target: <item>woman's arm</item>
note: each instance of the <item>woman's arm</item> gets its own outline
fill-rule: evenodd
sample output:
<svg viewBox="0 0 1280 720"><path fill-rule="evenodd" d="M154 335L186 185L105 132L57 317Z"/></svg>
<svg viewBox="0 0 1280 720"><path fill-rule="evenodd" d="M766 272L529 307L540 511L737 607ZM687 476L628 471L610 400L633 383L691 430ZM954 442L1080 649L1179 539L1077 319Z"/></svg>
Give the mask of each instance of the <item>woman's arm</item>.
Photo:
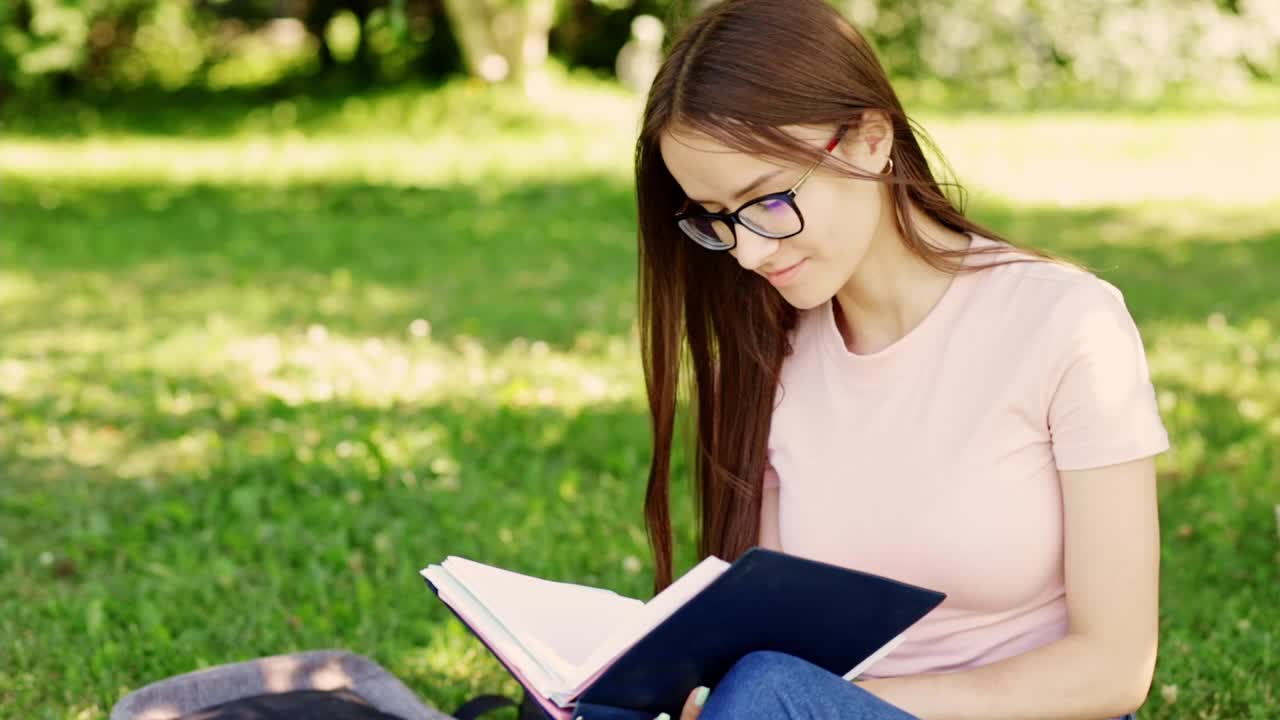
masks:
<svg viewBox="0 0 1280 720"><path fill-rule="evenodd" d="M1064 569L1070 629L1066 638L1018 656L970 670L944 674L864 680L859 685L925 720L1035 720L1040 718L1094 720L1121 716L1134 711L1146 698L1155 669L1158 629L1159 533L1154 460L1149 458L1096 469L1061 472L1065 530Z"/></svg>
<svg viewBox="0 0 1280 720"><path fill-rule="evenodd" d="M781 552L781 545L778 515L778 507L779 489L775 487L770 487L763 490L759 537L758 546Z"/></svg>

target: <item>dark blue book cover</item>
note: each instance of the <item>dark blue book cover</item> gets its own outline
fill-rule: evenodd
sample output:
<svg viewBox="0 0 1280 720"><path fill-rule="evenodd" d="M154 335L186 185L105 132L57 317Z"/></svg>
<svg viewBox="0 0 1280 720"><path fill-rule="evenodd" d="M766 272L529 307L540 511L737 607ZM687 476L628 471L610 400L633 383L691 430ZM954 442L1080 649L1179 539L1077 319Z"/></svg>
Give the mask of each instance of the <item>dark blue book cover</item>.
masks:
<svg viewBox="0 0 1280 720"><path fill-rule="evenodd" d="M713 687L738 659L758 649L789 653L842 677L939 605L946 596L942 593L871 574L757 547L747 551L715 580L624 652L581 694L572 715L587 720L650 720L663 711L677 718L689 693L697 686Z"/></svg>

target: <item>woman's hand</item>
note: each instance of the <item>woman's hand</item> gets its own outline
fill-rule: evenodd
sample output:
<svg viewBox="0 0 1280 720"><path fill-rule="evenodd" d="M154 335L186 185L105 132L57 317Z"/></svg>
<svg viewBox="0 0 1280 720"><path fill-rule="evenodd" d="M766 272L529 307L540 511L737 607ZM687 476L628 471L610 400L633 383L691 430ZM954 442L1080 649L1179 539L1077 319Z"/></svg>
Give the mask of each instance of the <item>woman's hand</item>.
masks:
<svg viewBox="0 0 1280 720"><path fill-rule="evenodd" d="M687 698L681 713L679 720L697 720L710 692L709 688L705 687L698 687L693 690ZM671 720L670 716L666 713L662 713L654 720Z"/></svg>

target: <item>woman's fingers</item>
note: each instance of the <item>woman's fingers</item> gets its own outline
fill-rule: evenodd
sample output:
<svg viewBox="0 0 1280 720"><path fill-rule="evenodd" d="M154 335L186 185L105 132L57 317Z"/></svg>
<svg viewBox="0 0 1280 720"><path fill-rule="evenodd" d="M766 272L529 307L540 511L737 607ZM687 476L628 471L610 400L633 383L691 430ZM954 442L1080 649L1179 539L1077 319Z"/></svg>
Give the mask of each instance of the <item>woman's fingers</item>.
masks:
<svg viewBox="0 0 1280 720"><path fill-rule="evenodd" d="M680 720L697 720L710 692L708 688L704 687L699 687L692 691L687 699L682 711Z"/></svg>

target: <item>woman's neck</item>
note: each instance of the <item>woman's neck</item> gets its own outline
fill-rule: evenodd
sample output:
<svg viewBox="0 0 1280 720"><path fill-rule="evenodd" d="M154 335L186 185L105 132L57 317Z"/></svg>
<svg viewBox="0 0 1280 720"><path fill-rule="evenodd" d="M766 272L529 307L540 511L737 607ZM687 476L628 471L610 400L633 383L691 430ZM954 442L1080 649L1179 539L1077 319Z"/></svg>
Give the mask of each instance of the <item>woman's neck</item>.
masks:
<svg viewBox="0 0 1280 720"><path fill-rule="evenodd" d="M897 229L891 208L884 216L889 219L874 236L854 274L836 294L838 324L847 348L853 353L870 354L888 347L906 335L925 318L950 286L952 274L936 269L908 249ZM962 249L969 246L969 235L948 229L913 209L912 218L926 242L943 249Z"/></svg>

